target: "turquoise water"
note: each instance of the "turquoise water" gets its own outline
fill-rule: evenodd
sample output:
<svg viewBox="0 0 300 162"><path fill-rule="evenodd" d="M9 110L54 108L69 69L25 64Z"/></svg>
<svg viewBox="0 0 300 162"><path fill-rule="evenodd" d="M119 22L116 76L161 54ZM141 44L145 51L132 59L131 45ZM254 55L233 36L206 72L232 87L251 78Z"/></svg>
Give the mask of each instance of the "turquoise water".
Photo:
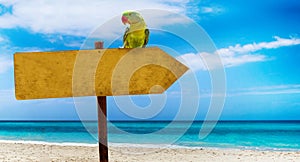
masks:
<svg viewBox="0 0 300 162"><path fill-rule="evenodd" d="M202 122L195 122L191 125L187 122L178 122L174 123L166 122L113 122L108 125L109 135L109 142L116 143L145 144L170 144L188 147L207 147L230 148L264 149L271 150L300 150L300 121L262 121L258 122L248 121L238 122L228 121L226 122L219 122L210 134L206 138L202 139L199 138L199 131L203 124ZM80 143L97 144L97 122L85 122L84 125L80 122L0 122L0 140L14 140L39 141L61 143Z"/></svg>

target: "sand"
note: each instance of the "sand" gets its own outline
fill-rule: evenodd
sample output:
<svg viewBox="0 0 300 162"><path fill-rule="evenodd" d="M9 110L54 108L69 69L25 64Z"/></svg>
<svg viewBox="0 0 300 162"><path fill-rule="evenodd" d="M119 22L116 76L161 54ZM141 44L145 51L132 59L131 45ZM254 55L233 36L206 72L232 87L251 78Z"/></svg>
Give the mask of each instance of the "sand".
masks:
<svg viewBox="0 0 300 162"><path fill-rule="evenodd" d="M300 161L300 151L262 151L250 150L228 149L200 148L194 149L188 148L168 147L170 148L150 147L143 147L136 145L129 145L111 144L109 147L109 160L112 162L182 162L197 162L228 161L232 162L237 161L247 161L251 162L256 161L270 162L274 161L283 162L287 161L294 162ZM98 149L97 145L88 145L58 144L19 142L0 142L0 161L23 161L40 161L44 162L51 161L70 161L89 162L98 161Z"/></svg>

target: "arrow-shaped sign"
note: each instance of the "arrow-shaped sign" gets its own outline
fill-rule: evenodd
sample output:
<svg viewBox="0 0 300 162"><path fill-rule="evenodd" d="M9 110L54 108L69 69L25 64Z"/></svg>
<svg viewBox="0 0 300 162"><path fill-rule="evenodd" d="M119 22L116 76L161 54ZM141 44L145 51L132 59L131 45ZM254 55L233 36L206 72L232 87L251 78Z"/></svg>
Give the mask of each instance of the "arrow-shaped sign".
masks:
<svg viewBox="0 0 300 162"><path fill-rule="evenodd" d="M16 98L20 100L29 99L54 98L59 98L77 96L105 96L128 95L149 94L162 93L169 87L188 70L188 68L166 53L157 47L151 48L119 49L76 50L70 51L42 52L34 52L16 53L14 56L15 88Z"/></svg>

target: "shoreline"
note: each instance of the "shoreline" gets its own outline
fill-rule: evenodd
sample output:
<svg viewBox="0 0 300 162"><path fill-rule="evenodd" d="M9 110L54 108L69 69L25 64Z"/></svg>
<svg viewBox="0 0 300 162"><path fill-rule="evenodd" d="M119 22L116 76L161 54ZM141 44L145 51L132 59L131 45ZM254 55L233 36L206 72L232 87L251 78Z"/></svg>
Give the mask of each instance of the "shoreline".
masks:
<svg viewBox="0 0 300 162"><path fill-rule="evenodd" d="M253 151L265 151L286 152L300 152L300 149L288 148L274 148L262 147L258 147L252 146L254 147L246 146L248 147L243 146L235 147L223 147L195 146L183 146L179 145L161 144L143 144L123 143L115 143L109 142L108 145L110 147L130 147L139 148L160 149L191 149L196 150L200 149L200 150L204 149L215 150L241 150L248 151L246 150ZM0 140L0 143L13 144L25 144L44 145L65 146L75 146L94 147L98 147L98 143L94 143L94 144L90 143L86 143L68 142L56 142L38 141L18 140Z"/></svg>
<svg viewBox="0 0 300 162"><path fill-rule="evenodd" d="M172 161L193 161L250 161L289 161L293 162L300 161L300 151L274 151L252 150L231 149L199 147L200 148L184 147L160 147L160 145L152 145L156 147L145 147L145 145L110 143L109 146L109 157L110 161L134 162L145 161L161 161L165 162ZM56 143L28 141L6 141L0 140L0 147L6 149L0 149L0 161L99 161L98 156L98 144L88 144L60 143Z"/></svg>

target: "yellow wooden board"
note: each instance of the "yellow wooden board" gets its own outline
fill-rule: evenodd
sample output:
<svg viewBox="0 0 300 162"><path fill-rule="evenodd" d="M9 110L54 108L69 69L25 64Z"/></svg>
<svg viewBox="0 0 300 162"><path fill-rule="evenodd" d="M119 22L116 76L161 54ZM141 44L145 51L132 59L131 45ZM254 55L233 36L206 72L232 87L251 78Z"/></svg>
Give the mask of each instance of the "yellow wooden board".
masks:
<svg viewBox="0 0 300 162"><path fill-rule="evenodd" d="M78 96L99 96L153 94L162 93L189 69L156 46L151 48L117 49L78 50L68 51L42 52L33 52L15 53L14 58L15 88L16 98L19 100L49 98L60 98Z"/></svg>

